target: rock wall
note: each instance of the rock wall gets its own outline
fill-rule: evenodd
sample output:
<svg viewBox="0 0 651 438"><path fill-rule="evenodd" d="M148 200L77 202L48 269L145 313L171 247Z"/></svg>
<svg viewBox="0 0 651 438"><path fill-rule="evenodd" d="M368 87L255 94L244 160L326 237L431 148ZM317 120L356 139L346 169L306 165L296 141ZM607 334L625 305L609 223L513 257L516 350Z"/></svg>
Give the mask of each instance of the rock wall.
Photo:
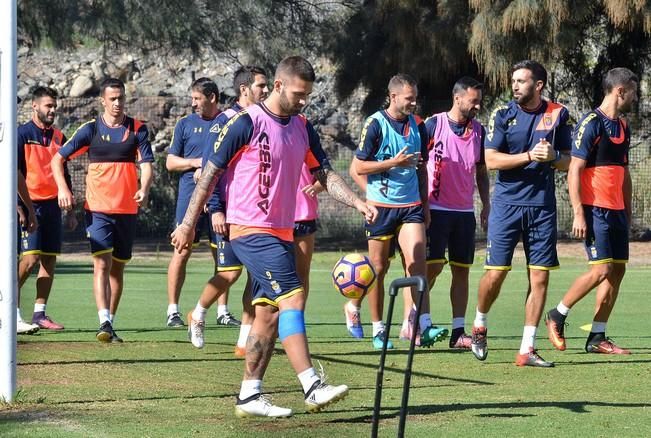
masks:
<svg viewBox="0 0 651 438"><path fill-rule="evenodd" d="M86 120L97 116L101 111L97 97L99 92L99 82L108 77L120 78L125 82L127 90L127 113L145 120L150 130L152 143L156 153L162 153L169 144L176 121L190 112L189 87L193 79L206 76L214 80L221 90L220 102L224 108L235 93L232 87L232 76L239 65L229 59L220 59L206 53L197 55L174 53L145 55L136 53L106 52L98 48L81 47L74 51L63 52L51 49L34 49L24 46L18 52L18 95L21 100L19 120L24 121L30 117L30 106L29 97L31 88L38 85L46 85L58 90L61 99L57 124L68 134ZM330 155L336 157L339 146L353 149L364 117L359 113L363 94L361 90L345 102L339 101L334 90L334 67L324 59L317 59L313 63L318 76L306 113L321 135L324 147ZM274 72L269 72L270 80Z"/></svg>

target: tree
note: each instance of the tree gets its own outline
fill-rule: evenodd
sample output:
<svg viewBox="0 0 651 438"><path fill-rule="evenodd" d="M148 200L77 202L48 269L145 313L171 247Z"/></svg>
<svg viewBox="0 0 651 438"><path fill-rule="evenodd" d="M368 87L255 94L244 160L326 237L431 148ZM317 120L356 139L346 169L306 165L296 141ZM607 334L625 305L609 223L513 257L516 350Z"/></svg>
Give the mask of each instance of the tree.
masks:
<svg viewBox="0 0 651 438"><path fill-rule="evenodd" d="M344 1L260 0L162 0L156 1L122 0L20 0L18 6L18 28L21 39L36 44L47 43L57 48L69 48L88 38L99 41L103 46L142 51L188 50L195 54L204 49L225 54L240 63L254 62L264 65L273 65L287 54L316 50L320 43L319 30L333 26L339 16L352 6L351 2Z"/></svg>
<svg viewBox="0 0 651 438"><path fill-rule="evenodd" d="M399 72L411 74L418 80L423 112L449 105L452 85L461 74L477 75L478 67L467 51L467 34L471 18L467 3L463 1L378 0L365 2L349 19L337 34L328 39L327 52L338 67L336 87L341 98L347 97L361 84L369 91L362 110L369 112L380 106L385 99L387 83L391 76Z"/></svg>
<svg viewBox="0 0 651 438"><path fill-rule="evenodd" d="M547 66L551 74L550 88L552 92L577 96L593 105L601 99L601 76L609 69L616 66L626 66L641 75L650 63L651 4L644 0L443 0L436 1L399 0L365 1L335 36L329 46L329 53L339 64L337 87L340 95L345 98L360 84L369 90L365 110L376 108L383 99L388 78L400 70L418 77L425 113L432 102L447 96L454 80L463 75L482 76L494 94L509 90L510 69L514 62L524 59L535 59Z"/></svg>

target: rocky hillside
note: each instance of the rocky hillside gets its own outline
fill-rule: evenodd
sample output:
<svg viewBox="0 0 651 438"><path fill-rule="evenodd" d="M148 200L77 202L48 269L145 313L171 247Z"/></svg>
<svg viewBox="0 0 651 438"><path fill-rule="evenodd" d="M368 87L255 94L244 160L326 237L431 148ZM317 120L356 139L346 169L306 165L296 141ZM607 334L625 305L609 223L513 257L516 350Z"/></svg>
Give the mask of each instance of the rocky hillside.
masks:
<svg viewBox="0 0 651 438"><path fill-rule="evenodd" d="M190 112L189 86L193 79L204 76L212 78L218 85L222 93L220 99L224 107L234 94L231 77L238 66L233 60L216 58L207 54L194 56L176 53L143 55L134 52L104 53L101 49L80 47L77 51L63 52L47 49L34 49L24 46L18 52L18 96L22 101L20 107L20 121L29 118L30 111L29 98L30 89L37 85L48 85L60 93L60 109L57 124L68 133L84 121L96 116L100 110L97 99L99 83L106 77L116 77L126 81L128 100L127 113L146 121L151 132L151 140L156 152L162 153L169 144L176 120ZM354 139L358 136L363 116L359 112L362 90L346 102L339 102L334 91L333 66L323 59L315 59L313 63L318 76L310 103L305 112L321 134L324 146L330 155L337 156L338 147L354 148Z"/></svg>

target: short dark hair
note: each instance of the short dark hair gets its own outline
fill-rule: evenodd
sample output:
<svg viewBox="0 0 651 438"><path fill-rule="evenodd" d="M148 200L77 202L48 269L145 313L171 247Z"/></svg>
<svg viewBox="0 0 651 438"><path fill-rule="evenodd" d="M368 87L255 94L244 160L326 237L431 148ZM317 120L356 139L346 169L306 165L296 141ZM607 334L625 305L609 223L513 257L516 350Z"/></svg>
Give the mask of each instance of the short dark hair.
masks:
<svg viewBox="0 0 651 438"><path fill-rule="evenodd" d="M219 98L219 91L218 87L215 82L211 79L206 77L201 77L192 82L191 86L191 90L200 92L205 96L209 98L213 93L217 101Z"/></svg>
<svg viewBox="0 0 651 438"><path fill-rule="evenodd" d="M104 95L106 88L120 88L124 93L125 91L125 85L123 81L119 79L115 78L105 78L100 84L100 95Z"/></svg>
<svg viewBox="0 0 651 438"><path fill-rule="evenodd" d="M245 65L247 66L242 66L236 70L233 80L233 88L236 92L239 97L240 93L239 85L244 85L250 87L255 81L255 75L262 75L266 76L266 72L262 67L251 65Z"/></svg>
<svg viewBox="0 0 651 438"><path fill-rule="evenodd" d="M468 89L483 90L483 84L477 80L473 78L468 76L464 76L457 80L454 85L452 92L453 96L459 94L468 90Z"/></svg>
<svg viewBox="0 0 651 438"><path fill-rule="evenodd" d="M547 72L545 68L539 63L535 61L531 60L523 60L513 65L511 71L512 73L520 69L525 69L529 70L532 74L534 82L541 81L543 82L543 89L546 85L547 81Z"/></svg>
<svg viewBox="0 0 651 438"><path fill-rule="evenodd" d="M51 97L51 98L56 100L58 97L57 91L49 87L43 86L38 86L31 90L32 100L33 101L45 96Z"/></svg>
<svg viewBox="0 0 651 438"><path fill-rule="evenodd" d="M611 69L607 72L602 81L602 87L605 94L609 94L615 87L620 86L627 86L632 83L639 84L639 77L628 68L619 67Z"/></svg>
<svg viewBox="0 0 651 438"><path fill-rule="evenodd" d="M316 76L313 67L306 59L300 56L291 56L283 59L277 66L275 76L277 78L282 75L295 76L307 82L315 82Z"/></svg>
<svg viewBox="0 0 651 438"><path fill-rule="evenodd" d="M411 76L407 74L402 73L398 73L389 80L388 87L389 95L391 92L391 90L395 90L397 88L401 88L405 86L417 87L417 81Z"/></svg>

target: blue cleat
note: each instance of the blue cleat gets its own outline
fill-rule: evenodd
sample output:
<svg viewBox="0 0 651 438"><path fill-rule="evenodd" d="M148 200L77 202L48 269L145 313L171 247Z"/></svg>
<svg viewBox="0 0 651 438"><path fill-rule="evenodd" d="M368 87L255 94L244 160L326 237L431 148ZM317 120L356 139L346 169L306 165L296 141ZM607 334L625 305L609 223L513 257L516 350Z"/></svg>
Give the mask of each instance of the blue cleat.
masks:
<svg viewBox="0 0 651 438"><path fill-rule="evenodd" d="M373 341L372 339L374 349L379 350L383 348L384 341L386 336L386 332L383 330L377 333L377 335L373 337ZM387 349L394 349L394 347L391 341L392 340L388 340L387 345Z"/></svg>
<svg viewBox="0 0 651 438"><path fill-rule="evenodd" d="M448 334L448 329L446 328L434 326L430 326L425 329L422 333L420 339L420 347L430 347L436 342L442 341L447 338Z"/></svg>

